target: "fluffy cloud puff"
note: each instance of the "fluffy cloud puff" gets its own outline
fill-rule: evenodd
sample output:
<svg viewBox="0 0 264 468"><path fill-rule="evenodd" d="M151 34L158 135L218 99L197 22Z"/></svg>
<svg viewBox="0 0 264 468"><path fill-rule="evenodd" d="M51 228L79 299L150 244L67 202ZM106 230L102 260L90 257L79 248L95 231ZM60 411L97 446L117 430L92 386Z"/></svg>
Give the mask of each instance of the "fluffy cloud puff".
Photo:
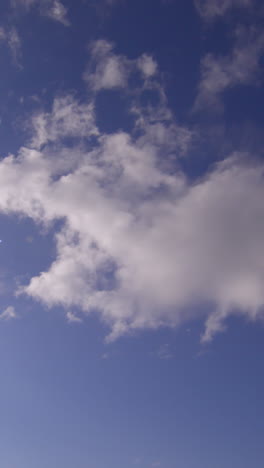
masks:
<svg viewBox="0 0 264 468"><path fill-rule="evenodd" d="M97 313L110 328L108 340L112 340L123 334L139 329L178 325L193 318L204 317L206 323L202 341L208 341L218 331L223 329L225 319L231 314L240 314L251 319L262 318L264 299L263 285L264 275L264 263L261 253L264 246L263 165L259 163L249 164L247 155L233 154L217 165L199 181L191 182L179 169L179 158L187 152L192 140L192 132L176 123L167 107L157 71L148 59L146 67L148 78L151 73L151 89L158 93L159 105L140 107L138 98L139 88L144 91L147 77L142 76L130 108L135 116L135 128L131 135L121 131L110 134L101 134L96 126L93 96L88 103L78 102L72 95L56 98L51 111L33 116L31 124L33 135L28 145L20 149L18 156L9 155L0 162L0 212L5 213L19 213L53 229L55 220L63 220L63 228L55 234L58 255L47 271L41 272L18 290L18 294L25 294L51 307L57 305L65 307L68 320L81 320L71 312L76 308L84 314ZM116 58L109 47L106 57ZM138 60L129 65L138 69ZM69 148L67 137L73 139Z"/></svg>

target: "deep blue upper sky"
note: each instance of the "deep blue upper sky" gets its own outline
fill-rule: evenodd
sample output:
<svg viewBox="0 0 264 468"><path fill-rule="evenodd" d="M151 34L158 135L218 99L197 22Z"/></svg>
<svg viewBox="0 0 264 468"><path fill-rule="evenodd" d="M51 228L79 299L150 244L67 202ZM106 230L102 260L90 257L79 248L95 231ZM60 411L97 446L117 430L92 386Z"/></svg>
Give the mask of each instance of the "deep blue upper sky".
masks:
<svg viewBox="0 0 264 468"><path fill-rule="evenodd" d="M0 333L0 465L7 468L263 468L264 451L263 363L264 249L263 116L264 11L260 0L3 0L0 6Z"/></svg>

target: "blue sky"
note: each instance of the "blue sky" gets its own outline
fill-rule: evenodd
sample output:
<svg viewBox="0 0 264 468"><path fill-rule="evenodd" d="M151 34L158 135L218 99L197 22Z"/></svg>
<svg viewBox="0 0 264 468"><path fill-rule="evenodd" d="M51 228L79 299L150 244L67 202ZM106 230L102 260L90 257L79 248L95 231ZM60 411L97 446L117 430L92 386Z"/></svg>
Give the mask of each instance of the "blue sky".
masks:
<svg viewBox="0 0 264 468"><path fill-rule="evenodd" d="M0 102L0 383L0 463L4 468L252 468L262 468L264 455L263 360L264 248L263 115L264 12L262 2L255 0L4 0L0 6L0 61L1 65Z"/></svg>

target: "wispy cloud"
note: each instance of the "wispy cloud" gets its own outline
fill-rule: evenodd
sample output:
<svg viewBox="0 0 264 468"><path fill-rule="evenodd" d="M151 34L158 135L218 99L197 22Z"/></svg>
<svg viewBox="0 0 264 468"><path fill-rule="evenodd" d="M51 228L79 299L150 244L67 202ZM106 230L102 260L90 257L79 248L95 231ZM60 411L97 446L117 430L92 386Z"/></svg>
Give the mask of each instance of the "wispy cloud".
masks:
<svg viewBox="0 0 264 468"><path fill-rule="evenodd" d="M32 140L30 144L33 148L39 149L44 145L69 137L76 138L94 136L98 135L98 130L95 124L94 107L94 103L85 103L81 104L76 101L71 94L55 98L51 113L46 113L40 112L34 115L30 123L33 136Z"/></svg>
<svg viewBox="0 0 264 468"><path fill-rule="evenodd" d="M13 306L8 306L4 311L0 313L0 321L8 321L13 319L18 317Z"/></svg>
<svg viewBox="0 0 264 468"><path fill-rule="evenodd" d="M198 94L194 106L194 111L206 107L217 109L221 108L222 102L220 98L223 92L237 85L257 84L259 69L260 71L260 60L264 51L264 34L255 28L250 29L241 27L235 31L235 43L232 51L227 56L216 56L212 54L208 54L201 60L201 80L198 87Z"/></svg>
<svg viewBox="0 0 264 468"><path fill-rule="evenodd" d="M112 44L104 40L98 40L91 45L90 50L92 59L84 75L84 78L92 89L96 90L105 89L120 88L125 87L127 83L128 73L127 67L128 63L127 59L123 56L119 56L113 53L113 48Z"/></svg>
<svg viewBox="0 0 264 468"><path fill-rule="evenodd" d="M68 311L66 315L67 319L68 322L71 323L82 323L82 319L80 318L72 312L70 311Z"/></svg>
<svg viewBox="0 0 264 468"><path fill-rule="evenodd" d="M8 46L10 50L13 60L16 65L19 65L20 60L21 56L21 40L18 33L17 29L13 27L9 28L0 27L0 41L5 41Z"/></svg>
<svg viewBox="0 0 264 468"><path fill-rule="evenodd" d="M101 359L104 360L108 360L110 356L109 353L104 353L101 355Z"/></svg>
<svg viewBox="0 0 264 468"><path fill-rule="evenodd" d="M157 354L159 358L159 359L166 360L173 358L173 354L170 348L169 344L163 344L165 345L161 345L159 349ZM154 464L151 466L160 466L158 465L154 465Z"/></svg>
<svg viewBox="0 0 264 468"><path fill-rule="evenodd" d="M66 26L69 26L70 23L68 17L68 10L60 0L11 0L11 4L13 8L23 8L28 10L32 8L32 7L36 7L41 15L46 16L52 19L61 23Z"/></svg>
<svg viewBox="0 0 264 468"><path fill-rule="evenodd" d="M201 16L201 17L207 21L210 21L218 17L224 16L228 11L234 8L241 8L250 7L254 4L254 0L198 0L194 0L194 2L198 12Z"/></svg>
<svg viewBox="0 0 264 468"><path fill-rule="evenodd" d="M70 23L68 18L67 17L67 10L65 6L58 0L53 0L53 1L49 7L46 11L46 15L52 19L61 23L66 26L69 26Z"/></svg>
<svg viewBox="0 0 264 468"><path fill-rule="evenodd" d="M123 55L115 54L113 48L113 44L105 40L97 40L90 45L90 49L91 59L84 75L84 78L88 84L94 91L98 91L102 89L126 88L131 73L138 69L144 78L147 79L153 77L157 70L157 64L153 58L149 54L144 54L137 59L138 60L129 59Z"/></svg>

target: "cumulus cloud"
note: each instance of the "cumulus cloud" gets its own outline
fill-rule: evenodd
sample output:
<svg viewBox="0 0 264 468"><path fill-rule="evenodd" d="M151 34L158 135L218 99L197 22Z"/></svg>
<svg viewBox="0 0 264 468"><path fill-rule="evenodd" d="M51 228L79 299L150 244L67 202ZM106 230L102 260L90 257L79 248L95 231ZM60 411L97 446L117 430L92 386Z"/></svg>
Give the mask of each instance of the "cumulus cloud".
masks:
<svg viewBox="0 0 264 468"><path fill-rule="evenodd" d="M195 110L207 107L219 108L221 105L220 96L226 90L238 85L242 85L253 84L257 82L260 64L260 60L264 51L264 34L253 28L249 30L241 27L236 30L235 37L235 44L231 53L225 56L216 56L212 54L208 54L201 60L201 80L199 84L197 96L194 107Z"/></svg>
<svg viewBox="0 0 264 468"><path fill-rule="evenodd" d="M216 18L224 15L230 10L234 8L243 8L251 6L254 4L254 0L194 0L195 5L199 14L200 14L203 19L211 21Z"/></svg>
<svg viewBox="0 0 264 468"><path fill-rule="evenodd" d="M0 314L0 321L8 321L17 317L15 310L13 306L9 306L1 313Z"/></svg>
<svg viewBox="0 0 264 468"><path fill-rule="evenodd" d="M13 59L16 64L18 65L21 54L21 40L17 31L16 28L12 27L13 28L8 28L0 27L0 41L5 41L8 46L10 50Z"/></svg>
<svg viewBox="0 0 264 468"><path fill-rule="evenodd" d="M40 13L44 16L46 16L67 26L70 24L67 16L68 14L68 10L60 0L11 0L11 4L13 8L17 8L21 7L28 10L33 7L37 7Z"/></svg>
<svg viewBox="0 0 264 468"><path fill-rule="evenodd" d="M4 214L17 213L43 224L54 231L54 221L61 220L60 227L54 234L57 250L56 258L47 271L41 272L16 292L27 295L50 307L61 306L65 308L68 320L74 321L71 309L84 314L96 313L110 329L108 341L135 330L165 326L174 327L194 318L204 318L206 325L202 340L208 342L217 331L223 330L225 319L232 314L238 314L254 320L263 316L264 293L263 289L264 265L261 254L264 245L263 164L250 161L249 155L233 154L217 165L200 180L192 182L180 171L180 159L192 142L192 133L189 129L179 126L166 106L166 101L161 99L156 107L141 108L138 100L134 131L130 134L120 131L109 134L100 133L96 127L93 95L90 102L80 102L71 95L56 98L52 110L34 115L31 121L32 137L16 156L10 155L0 160L0 212ZM138 60L130 64L138 71ZM145 89L145 78L142 76L142 93ZM161 91L161 85L157 82L155 86Z"/></svg>

